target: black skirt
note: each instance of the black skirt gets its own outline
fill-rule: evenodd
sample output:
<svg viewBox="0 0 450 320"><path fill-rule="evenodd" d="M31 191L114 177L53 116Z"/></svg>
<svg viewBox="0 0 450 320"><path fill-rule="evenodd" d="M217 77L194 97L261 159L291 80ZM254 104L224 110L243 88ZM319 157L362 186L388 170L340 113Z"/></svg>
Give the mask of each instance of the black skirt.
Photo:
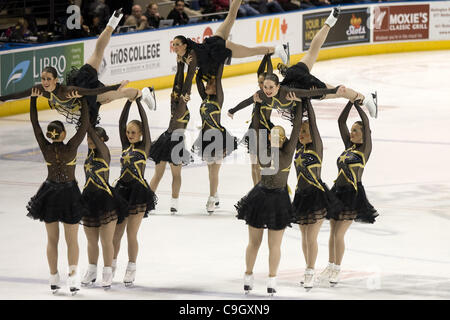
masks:
<svg viewBox="0 0 450 320"><path fill-rule="evenodd" d="M120 224L128 214L128 203L113 187L109 186L112 194L111 195L106 191L90 185L82 191L82 199L84 203L89 210L87 214L82 217L81 224L88 227L99 227L115 220Z"/></svg>
<svg viewBox="0 0 450 320"><path fill-rule="evenodd" d="M223 159L237 149L238 143L237 138L233 136L223 127L223 131L217 129L213 129L201 130L198 136L191 149L192 152L196 154L200 157L205 161L211 161ZM210 130L214 130L213 134L219 132L218 139L222 140L217 142L216 141L216 136L211 134Z"/></svg>
<svg viewBox="0 0 450 320"><path fill-rule="evenodd" d="M310 90L314 87L318 89L326 89L326 84L311 74L307 66L302 61L292 66L287 69L285 77L281 83L281 85L287 86L293 88ZM322 99L324 96L316 96L312 99Z"/></svg>
<svg viewBox="0 0 450 320"><path fill-rule="evenodd" d="M357 184L358 191L356 191L352 185L334 186L332 187L331 191L342 204L341 210L335 210L327 215L327 219L333 219L338 221L349 220L354 220L355 222L370 223L375 223L375 218L379 215L377 211L370 203L367 198L363 185L359 181Z"/></svg>
<svg viewBox="0 0 450 320"><path fill-rule="evenodd" d="M235 207L238 213L236 217L241 220L245 220L247 224L255 228L266 228L272 230L281 230L286 228L287 226L291 227L292 215L292 207L287 187L276 189L271 189L264 187L259 183L251 189L249 193L240 200L238 202Z"/></svg>
<svg viewBox="0 0 450 320"><path fill-rule="evenodd" d="M93 89L100 88L105 86L98 78L98 74L97 70L88 64L84 64L80 69L73 67L69 72L66 77L66 86L75 86L88 89ZM101 105L97 100L97 96L85 96L85 98L89 107L90 120L93 125L94 126L99 123L99 109Z"/></svg>
<svg viewBox="0 0 450 320"><path fill-rule="evenodd" d="M293 207L293 218L292 222L300 225L315 224L318 220L326 218L328 212L333 212L337 209L342 207L340 202L329 189L327 185L320 180L319 182L325 191L323 191L312 185L305 188L297 189L294 198L292 205Z"/></svg>
<svg viewBox="0 0 450 320"><path fill-rule="evenodd" d="M156 194L152 191L148 184L146 180L144 180L145 186L138 181L134 179L126 183L125 181L119 180L116 185L115 188L121 197L125 199L128 203L128 212L126 217L129 215L134 215L144 211L144 217L148 217L148 211L155 209L157 202L157 198Z"/></svg>
<svg viewBox="0 0 450 320"><path fill-rule="evenodd" d="M193 159L190 153L185 146L184 136L178 137L178 140L172 141L172 133L166 131L161 134L157 140L153 142L150 150L149 159L153 160L157 164L163 161L169 162L175 165L186 165L192 162ZM175 147L179 148L175 150L176 154L175 153L176 158L172 158L172 152ZM182 149L181 147L177 145L182 142Z"/></svg>
<svg viewBox="0 0 450 320"><path fill-rule="evenodd" d="M202 44L194 44L197 57L198 64L199 70L198 72L202 78L203 77L209 78L216 75L218 69L221 64L231 64L232 51L226 47L226 41L222 38L218 36L213 36L205 39Z"/></svg>
<svg viewBox="0 0 450 320"><path fill-rule="evenodd" d="M46 180L39 188L35 196L32 197L28 203L27 208L28 212L27 216L33 219L43 221L47 223L60 222L71 224L78 224L83 216L87 214L88 210L84 205L81 199L81 194L76 181L61 183L54 182Z"/></svg>

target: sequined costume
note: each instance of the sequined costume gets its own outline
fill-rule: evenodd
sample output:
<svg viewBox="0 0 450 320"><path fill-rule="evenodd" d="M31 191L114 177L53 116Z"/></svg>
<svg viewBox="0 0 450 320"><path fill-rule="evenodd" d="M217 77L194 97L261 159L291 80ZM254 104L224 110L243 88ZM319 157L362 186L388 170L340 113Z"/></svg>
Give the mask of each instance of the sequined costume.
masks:
<svg viewBox="0 0 450 320"><path fill-rule="evenodd" d="M128 204L109 183L109 166L111 158L109 149L96 133L91 125L88 130L88 133L95 145L95 149L89 149L84 165L84 169L86 180L82 194L83 201L89 210L88 214L82 217L81 223L85 226L90 227L99 227L117 219L119 224L128 213Z"/></svg>
<svg viewBox="0 0 450 320"><path fill-rule="evenodd" d="M122 147L122 155L120 160L121 166L121 172L116 187L119 193L129 203L129 214L133 215L144 212L144 217L147 217L149 211L154 209L157 201L157 197L151 189L144 176L147 158L150 150L151 140L147 116L139 98L136 101L141 119L142 123L142 140L136 143L130 143L126 134L127 122L130 109L132 102L127 100L120 117L119 124L119 130Z"/></svg>
<svg viewBox="0 0 450 320"><path fill-rule="evenodd" d="M237 211L237 218L245 220L247 224L255 228L266 228L274 230L281 230L291 225L292 217L292 208L287 185L287 181L292 162L292 158L301 127L302 113L301 107L297 107L295 111L294 124L292 129L290 138L287 138L281 148L271 151L271 162L263 163L261 156L258 152L258 161L262 169L260 182L250 190L248 194L241 199L235 206ZM259 122L260 118L259 111L255 113L256 127L258 131L261 126ZM261 142L260 136L258 135L257 143L259 152ZM270 168L272 172L263 172Z"/></svg>
<svg viewBox="0 0 450 320"><path fill-rule="evenodd" d="M171 98L171 116L168 129L158 137L156 141L152 143L149 158L157 164L162 161L169 162L175 165L188 164L190 163L192 158L189 151L185 148L185 139L184 132L190 119L190 113L186 103L181 97L181 92L183 85L184 75L183 68L184 62L178 62L177 72L175 76ZM172 152L174 152L175 157L172 156Z"/></svg>
<svg viewBox="0 0 450 320"><path fill-rule="evenodd" d="M319 220L325 218L332 204L336 205L337 201L326 185L321 179L321 172L323 153L323 146L321 137L317 127L316 119L314 110L309 100L305 103L310 135L312 141L307 144L302 144L298 141L294 159L294 163L297 175L297 182L294 200L293 201L293 223L297 223L302 225L315 223Z"/></svg>
<svg viewBox="0 0 450 320"><path fill-rule="evenodd" d="M50 143L45 137L39 124L36 103L37 97L30 97L30 118L36 139L47 165L48 173L47 179L40 187L35 196L32 197L27 206L28 213L28 217L48 223L57 222L57 221L69 224L76 224L87 211L82 202L81 195L75 176L76 157L78 148L86 134L89 123L89 111L85 99L81 99L81 125L74 136L65 144L62 142L54 142Z"/></svg>
<svg viewBox="0 0 450 320"><path fill-rule="evenodd" d="M200 108L200 113L202 121L202 129L192 147L192 151L196 153L204 160L209 162L222 159L233 152L237 147L237 139L228 132L220 123L221 111L224 97L221 80L223 69L223 65L220 65L216 80L216 95L210 95L206 94L204 85L202 79L198 77L196 78L198 90L203 101Z"/></svg>
<svg viewBox="0 0 450 320"><path fill-rule="evenodd" d="M51 92L45 91L41 83L32 87L38 89L43 95L48 100L49 106L65 116L68 123L73 123L79 125L81 124L80 116L81 98L67 98L67 94L77 91L79 95L83 96L86 101L91 100L93 97L96 101L97 95L110 91L117 90L120 86L120 84L95 88L86 88L75 86L68 86L57 83L55 89ZM18 93L1 96L0 101L5 101L19 99L27 97L31 95L32 88ZM89 108L90 118L92 123L97 120L98 108L92 107L92 104L87 104Z"/></svg>
<svg viewBox="0 0 450 320"><path fill-rule="evenodd" d="M270 120L271 113L273 108L266 105L254 101L253 95L239 103L236 107L233 108L228 111L230 114L234 114L239 111L253 104L253 109L249 127L243 138L241 139L240 143L243 143L247 147L249 154L256 154L256 148L250 146L250 141L256 141L256 137L253 135L255 132L255 127L253 119L255 112L259 107L260 117L260 124L263 126L260 128L265 128L267 131L267 138L271 129L274 125ZM259 67L257 72L258 78L264 73L266 66L268 75L273 72L272 64L270 58L272 54L266 54L262 60ZM267 145L271 144L267 139Z"/></svg>
<svg viewBox="0 0 450 320"><path fill-rule="evenodd" d="M342 203L343 209L329 215L326 217L336 220L353 220L357 222L374 223L378 213L370 203L367 198L364 187L361 182L363 172L372 150L371 132L367 116L356 101L355 106L363 122L363 144L356 144L351 142L349 130L346 124L350 110L354 104L349 101L341 113L338 121L340 133L346 149L337 160L338 172L338 176L331 190Z"/></svg>

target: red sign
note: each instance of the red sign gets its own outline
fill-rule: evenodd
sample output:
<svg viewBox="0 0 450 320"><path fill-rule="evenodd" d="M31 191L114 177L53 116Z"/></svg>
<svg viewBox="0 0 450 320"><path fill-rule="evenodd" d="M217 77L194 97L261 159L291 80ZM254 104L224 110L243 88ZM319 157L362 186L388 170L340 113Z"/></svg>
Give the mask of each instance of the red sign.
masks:
<svg viewBox="0 0 450 320"><path fill-rule="evenodd" d="M193 41L199 43L203 43L204 39L213 36L213 32L211 28L210 27L206 27L203 33L204 34L200 36L196 36L189 38ZM173 40L171 40L170 43L170 53L172 53L174 52L173 47Z"/></svg>
<svg viewBox="0 0 450 320"><path fill-rule="evenodd" d="M374 8L374 41L391 41L408 40L429 39L429 4L424 5L392 6L382 6Z"/></svg>

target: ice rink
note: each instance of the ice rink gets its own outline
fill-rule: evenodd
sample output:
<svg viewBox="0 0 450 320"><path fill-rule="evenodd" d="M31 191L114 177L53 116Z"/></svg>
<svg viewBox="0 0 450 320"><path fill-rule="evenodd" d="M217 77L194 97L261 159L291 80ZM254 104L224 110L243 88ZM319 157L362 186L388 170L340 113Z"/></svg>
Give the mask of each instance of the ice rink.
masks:
<svg viewBox="0 0 450 320"><path fill-rule="evenodd" d="M364 93L378 90L379 119L371 119L373 150L363 176L363 182L369 199L380 215L374 225L352 224L346 236L346 250L342 264L341 281L335 288L316 287L307 293L299 284L305 268L298 225L286 229L283 242L276 299L450 299L450 86L450 50L357 57L317 62L311 72L320 79L334 85L343 84ZM255 266L255 287L249 296L243 294L243 279L248 232L245 222L235 218L234 204L252 188L249 158L243 145L226 160L221 169L219 186L220 208L210 216L206 213L205 206L209 191L208 173L205 163L197 162L182 169L182 183L179 214L170 216L171 174L168 168L156 193L159 198L156 213L143 221L139 233L140 244L135 287L125 288L122 281L127 263L126 240L124 236L116 274L111 290L105 292L98 283L94 288L84 288L73 298L64 285L58 295L52 295L48 283L49 271L46 256L46 233L44 224L26 217L26 204L46 178L47 170L34 136L28 114L0 118L0 299L203 299L267 299L268 251L266 233ZM337 118L346 101L340 100L313 101L324 146L322 180L331 187L337 175L336 160L344 148L338 131ZM222 124L239 139L247 129L252 107L236 113L233 120L225 115L228 110L257 90L256 74L223 79L225 100L222 112ZM109 146L112 154L110 184L119 176L120 144L118 130L118 119L125 100L102 106L100 113L102 125L110 136ZM169 97L171 89L157 91L158 110L148 113L153 140L167 129L170 114ZM198 134L200 98L193 85L191 100L188 105L191 113L187 136L191 144ZM326 220L320 231L316 274L327 265L329 224ZM59 270L64 284L68 265L62 225L59 247ZM82 226L79 230L80 259L79 270L82 275L87 267L87 242ZM78 151L77 179L81 189L85 181L83 167L87 146L86 140ZM53 110L39 112L41 124L44 128L50 120L64 119ZM145 177L150 181L154 171L154 162L148 161ZM288 129L287 123L273 111L272 122L283 124ZM293 167L289 177L289 185L294 191L296 178ZM349 124L359 119L354 109L349 117ZM98 281L101 281L102 256L100 251ZM133 107L129 119L138 118L137 108ZM70 137L74 131L73 126L67 125Z"/></svg>

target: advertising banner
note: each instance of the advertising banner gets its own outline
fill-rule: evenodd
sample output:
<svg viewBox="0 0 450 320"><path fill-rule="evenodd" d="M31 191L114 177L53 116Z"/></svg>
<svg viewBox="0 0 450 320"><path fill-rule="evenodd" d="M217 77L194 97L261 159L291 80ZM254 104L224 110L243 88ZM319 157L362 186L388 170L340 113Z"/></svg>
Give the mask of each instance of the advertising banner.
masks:
<svg viewBox="0 0 450 320"><path fill-rule="evenodd" d="M450 1L445 1L447 2L442 2L430 3L430 34L429 36L430 40L450 40Z"/></svg>
<svg viewBox="0 0 450 320"><path fill-rule="evenodd" d="M334 46L357 43L370 42L370 31L368 26L370 15L370 9L366 7L358 8L341 10L341 13L338 20L329 33L323 47L327 47ZM326 12L321 12L303 15L303 50L305 51L309 49L311 42L314 37L324 25L326 19L332 11L324 11Z"/></svg>
<svg viewBox="0 0 450 320"><path fill-rule="evenodd" d="M190 26L173 28L113 36L105 50L103 62L99 74L100 80L107 84L117 83L123 80L128 80L132 81L172 75L176 72L176 56L172 47L173 38L178 35L182 35L198 43L202 43L206 38L214 35L221 22L213 22ZM228 40L247 47L266 46L275 46L282 43L290 42L290 48L291 54L297 54L301 52L301 21L297 13L295 14L275 15L239 20L235 22ZM85 59L86 61L95 49L95 39L85 41ZM237 64L261 60L262 55L244 58L233 58L231 64Z"/></svg>
<svg viewBox="0 0 450 320"><path fill-rule="evenodd" d="M374 42L387 41L418 40L425 40L429 38L430 6L429 4L425 4L421 5L412 5L390 6L374 6Z"/></svg>
<svg viewBox="0 0 450 320"><path fill-rule="evenodd" d="M25 51L8 53L0 56L1 73L0 95L4 95L25 90L36 84L41 82L41 72L47 66L52 66L57 70L59 82L63 82L67 72L70 71L72 66L81 67L84 61L84 47L83 43L77 43L68 45Z"/></svg>

